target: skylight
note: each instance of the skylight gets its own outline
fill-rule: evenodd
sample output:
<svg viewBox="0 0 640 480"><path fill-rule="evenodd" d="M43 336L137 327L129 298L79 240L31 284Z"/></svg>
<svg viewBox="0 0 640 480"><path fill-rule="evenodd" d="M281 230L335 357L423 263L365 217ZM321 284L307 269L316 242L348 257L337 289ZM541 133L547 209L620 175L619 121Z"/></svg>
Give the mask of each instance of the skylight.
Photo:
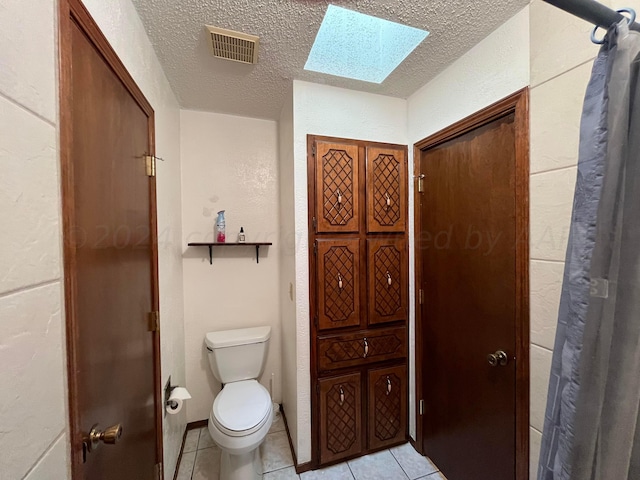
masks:
<svg viewBox="0 0 640 480"><path fill-rule="evenodd" d="M311 71L381 84L413 50L428 36L429 32L353 11L333 5L329 5L304 68Z"/></svg>

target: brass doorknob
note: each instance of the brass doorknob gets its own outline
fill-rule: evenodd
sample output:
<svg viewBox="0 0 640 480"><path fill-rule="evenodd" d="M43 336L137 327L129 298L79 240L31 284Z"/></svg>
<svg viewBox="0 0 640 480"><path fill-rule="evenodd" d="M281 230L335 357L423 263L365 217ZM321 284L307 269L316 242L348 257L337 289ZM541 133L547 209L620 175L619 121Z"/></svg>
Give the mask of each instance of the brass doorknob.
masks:
<svg viewBox="0 0 640 480"><path fill-rule="evenodd" d="M506 366L508 362L508 356L503 350L499 350L494 353L489 354L487 358L489 363L492 367L502 366Z"/></svg>
<svg viewBox="0 0 640 480"><path fill-rule="evenodd" d="M122 427L120 423L107 428L104 431L100 429L98 424L95 424L92 428L89 434L89 451L91 451L98 447L101 442L105 444L116 444L122 435Z"/></svg>

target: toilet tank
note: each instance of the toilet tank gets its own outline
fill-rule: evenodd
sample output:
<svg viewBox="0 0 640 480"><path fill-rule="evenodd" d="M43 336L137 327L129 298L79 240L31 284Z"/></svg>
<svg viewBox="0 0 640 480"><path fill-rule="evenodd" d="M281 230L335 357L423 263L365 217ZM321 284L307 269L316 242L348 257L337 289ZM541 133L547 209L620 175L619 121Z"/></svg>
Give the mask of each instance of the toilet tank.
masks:
<svg viewBox="0 0 640 480"><path fill-rule="evenodd" d="M227 383L258 378L263 371L266 359L271 331L270 326L210 332L206 334L205 339L210 367L216 379L223 383Z"/></svg>

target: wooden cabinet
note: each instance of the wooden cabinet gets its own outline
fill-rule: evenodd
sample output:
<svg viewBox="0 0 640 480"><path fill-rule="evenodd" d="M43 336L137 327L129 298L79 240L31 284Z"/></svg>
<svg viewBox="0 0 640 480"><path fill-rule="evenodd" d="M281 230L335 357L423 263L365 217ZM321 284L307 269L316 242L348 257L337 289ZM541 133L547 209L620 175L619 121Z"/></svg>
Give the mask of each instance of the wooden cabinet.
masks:
<svg viewBox="0 0 640 480"><path fill-rule="evenodd" d="M319 141L314 145L316 163L315 188L315 210L317 222L317 232L359 232L359 212L360 196L358 191L359 179L359 154L357 145L325 142Z"/></svg>
<svg viewBox="0 0 640 480"><path fill-rule="evenodd" d="M402 238L367 239L368 300L369 312L368 322L370 325L384 323L399 320L406 320L408 316L408 301L407 250L406 239Z"/></svg>
<svg viewBox="0 0 640 480"><path fill-rule="evenodd" d="M336 377L319 380L320 414L324 420L320 427L320 463L327 463L360 453L362 449L361 422L361 383L360 372Z"/></svg>
<svg viewBox="0 0 640 480"><path fill-rule="evenodd" d="M376 449L394 444L402 441L406 438L407 424L407 378L406 365L394 367L369 370L368 393L368 445L370 449Z"/></svg>
<svg viewBox="0 0 640 480"><path fill-rule="evenodd" d="M360 252L358 239L332 240L320 239L316 243L317 268L316 267L318 307L317 311L318 325L319 330L360 325Z"/></svg>
<svg viewBox="0 0 640 480"><path fill-rule="evenodd" d="M389 232L404 233L406 229L407 203L407 168L405 150L394 148L366 147L366 154L367 159L366 170L367 222L367 232Z"/></svg>
<svg viewBox="0 0 640 480"><path fill-rule="evenodd" d="M312 344L311 375L315 390L312 400L312 467L316 468L402 443L407 440L408 264L407 237L407 150L405 146L351 140L309 136L309 162L308 166L309 208L310 327Z"/></svg>

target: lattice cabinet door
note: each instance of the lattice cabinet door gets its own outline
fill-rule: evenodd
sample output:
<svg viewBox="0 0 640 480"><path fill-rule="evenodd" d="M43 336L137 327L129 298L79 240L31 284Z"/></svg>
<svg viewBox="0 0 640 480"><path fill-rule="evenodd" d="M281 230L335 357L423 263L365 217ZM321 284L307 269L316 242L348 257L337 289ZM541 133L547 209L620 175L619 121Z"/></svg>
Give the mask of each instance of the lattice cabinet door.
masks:
<svg viewBox="0 0 640 480"><path fill-rule="evenodd" d="M336 377L319 380L320 410L320 460L323 464L360 453L362 449L361 420L361 381L360 372Z"/></svg>
<svg viewBox="0 0 640 480"><path fill-rule="evenodd" d="M318 141L316 145L316 185L316 212L317 224L316 231L320 233L327 232L359 232L359 167L358 154L359 150L357 145L328 143Z"/></svg>
<svg viewBox="0 0 640 480"><path fill-rule="evenodd" d="M408 273L406 240L402 238L374 239L367 239L367 251L369 324L377 324L400 320L406 320L408 315Z"/></svg>
<svg viewBox="0 0 640 480"><path fill-rule="evenodd" d="M332 240L318 239L317 244L317 303L318 329L323 330L360 325L360 252L358 239Z"/></svg>
<svg viewBox="0 0 640 480"><path fill-rule="evenodd" d="M369 424L368 429L368 448L373 449L386 446L406 440L407 434L407 384L406 365L388 368L369 370L368 397Z"/></svg>
<svg viewBox="0 0 640 480"><path fill-rule="evenodd" d="M366 174L367 220L367 232L404 232L407 228L406 214L407 208L407 167L405 151L400 149L389 149L373 147L367 147L366 152L367 165Z"/></svg>

